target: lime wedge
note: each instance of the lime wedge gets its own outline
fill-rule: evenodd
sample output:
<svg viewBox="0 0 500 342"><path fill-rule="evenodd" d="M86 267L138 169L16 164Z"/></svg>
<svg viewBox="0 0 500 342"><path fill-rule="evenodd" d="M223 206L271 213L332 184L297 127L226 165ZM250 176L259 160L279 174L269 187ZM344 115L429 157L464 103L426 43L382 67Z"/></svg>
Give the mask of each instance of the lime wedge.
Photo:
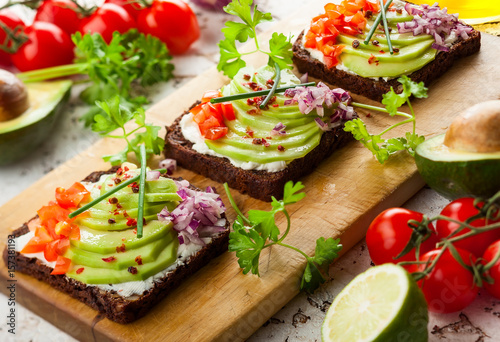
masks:
<svg viewBox="0 0 500 342"><path fill-rule="evenodd" d="M323 342L338 341L347 341L351 342L362 341L428 341L427 327L428 321L427 305L424 296L414 280L402 267L392 264L385 264L374 267L359 275L348 284L335 299L328 311L322 326L322 338Z"/></svg>

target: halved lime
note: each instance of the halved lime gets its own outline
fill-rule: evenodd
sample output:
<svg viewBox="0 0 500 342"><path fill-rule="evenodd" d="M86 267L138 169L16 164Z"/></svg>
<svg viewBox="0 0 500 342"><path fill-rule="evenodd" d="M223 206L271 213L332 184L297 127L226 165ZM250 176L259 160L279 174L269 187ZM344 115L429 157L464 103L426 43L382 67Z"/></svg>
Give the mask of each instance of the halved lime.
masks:
<svg viewBox="0 0 500 342"><path fill-rule="evenodd" d="M322 340L326 342L335 341L350 342L363 341L427 341L428 337L427 327L428 321L427 305L423 294L409 274L402 267L392 264L386 264L374 267L359 275L348 284L335 299L328 311L322 326Z"/></svg>

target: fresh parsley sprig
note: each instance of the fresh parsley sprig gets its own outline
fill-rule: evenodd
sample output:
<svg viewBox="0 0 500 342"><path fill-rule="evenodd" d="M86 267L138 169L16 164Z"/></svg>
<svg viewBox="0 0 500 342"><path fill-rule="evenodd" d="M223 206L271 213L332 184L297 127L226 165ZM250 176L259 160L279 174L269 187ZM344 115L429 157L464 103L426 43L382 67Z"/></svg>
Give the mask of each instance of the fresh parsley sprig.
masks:
<svg viewBox="0 0 500 342"><path fill-rule="evenodd" d="M233 225L233 230L230 234L229 251L235 252L244 274L250 272L259 276L259 260L262 250L276 244L293 250L301 254L306 258L307 262L299 289L312 292L325 282L325 274L328 274L328 266L337 256L342 247L339 243L340 239L326 238L321 237L316 242L315 254L312 258L296 247L283 243L291 228L291 220L285 206L298 202L305 197L305 192L298 192L304 188L303 183L290 181L285 184L283 200L278 201L273 196L270 211L248 210L248 217L244 216L236 204L229 190L227 183L223 184L232 207L238 215ZM282 212L287 220L287 226L285 231L282 235L275 221L275 215Z"/></svg>
<svg viewBox="0 0 500 342"><path fill-rule="evenodd" d="M93 106L96 101L106 100L118 95L136 108L148 102L144 96L134 96L131 86L134 81L143 86L148 86L161 81L166 81L172 77L173 66L170 62L171 57L165 44L158 39L149 35L147 36L134 29L124 34L115 32L111 41L107 44L100 34L88 34L82 35L78 32L71 37L75 46L76 63L20 73L16 75L24 82L35 82L62 77L81 74L88 75L89 86L80 93L81 100ZM92 124L94 115L101 110L94 105L82 119L88 127Z"/></svg>
<svg viewBox="0 0 500 342"><path fill-rule="evenodd" d="M96 102L97 107L101 110L99 114L96 114L94 118L95 122L92 126L92 130L99 133L104 137L124 139L127 143L125 149L113 155L107 155L102 158L114 165L120 165L127 160L128 153L132 152L135 153L137 160L141 160L140 147L143 143L145 145L147 159L152 154L160 154L164 144L164 140L157 135L161 127L155 126L149 123L145 123L145 112L143 108L131 108L129 104L120 100L120 96L115 96L109 100ZM125 124L133 119L138 127L128 132L125 127ZM123 131L123 135L111 135L110 133L119 128Z"/></svg>
<svg viewBox="0 0 500 342"><path fill-rule="evenodd" d="M265 13L258 10L256 4L253 8L253 16L252 9L253 0L234 0L223 8L225 12L239 17L244 22L227 21L222 31L225 37L219 44L220 52L220 61L216 68L232 79L239 70L247 64L242 57L257 52L261 52L269 56L268 64L274 67L276 63L282 69L291 69L292 59L293 54L292 49L291 36L287 38L284 34L274 32L269 42L269 52L262 50L258 41L256 29L257 25L264 22L272 21L271 13ZM256 50L245 53L239 52L236 46L236 41L243 43L249 39L254 39Z"/></svg>
<svg viewBox="0 0 500 342"><path fill-rule="evenodd" d="M427 90L423 82L417 83L406 76L402 76L397 80L403 85L403 92L399 94L394 91L393 86L388 93L384 94L382 102L386 107L386 111L391 116L399 115L405 117L406 119L385 129L379 134L370 134L367 129L363 121L359 118L346 122L344 130L352 133L355 139L359 141L370 150L380 163L382 164L394 153L405 150L414 157L416 147L424 141L426 137L416 134L416 119L414 110L410 102L411 95L417 98L427 98ZM413 128L412 132L406 132L405 136L401 137L386 139L382 138L382 135L397 127L409 123L413 123ZM412 114L398 112L398 108L406 103ZM378 108L372 106L352 103L353 106L370 109Z"/></svg>

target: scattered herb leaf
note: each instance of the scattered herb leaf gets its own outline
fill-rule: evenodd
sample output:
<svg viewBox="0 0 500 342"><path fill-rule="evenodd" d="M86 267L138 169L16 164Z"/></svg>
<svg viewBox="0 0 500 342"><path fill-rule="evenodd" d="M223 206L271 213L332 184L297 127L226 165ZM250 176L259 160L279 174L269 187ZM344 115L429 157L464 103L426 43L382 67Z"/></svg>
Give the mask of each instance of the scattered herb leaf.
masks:
<svg viewBox="0 0 500 342"><path fill-rule="evenodd" d="M285 184L283 200L278 201L273 197L271 211L252 210L248 211L248 218L243 215L237 206L232 197L227 184L223 184L231 204L239 216L233 224L233 230L230 234L229 251L235 252L244 274L251 273L259 275L259 259L262 250L273 245L279 245L296 251L304 256L307 262L301 282L300 288L312 292L326 281L325 274L328 274L328 266L337 256L342 247L339 239L330 238L326 239L322 237L316 241L315 256L310 257L298 248L283 243L291 228L291 221L286 206L297 202L305 197L305 192L300 192L304 187L301 182L294 184L291 180ZM275 221L275 215L280 212L284 214L287 220L287 228L282 235Z"/></svg>
<svg viewBox="0 0 500 342"><path fill-rule="evenodd" d="M92 129L105 137L118 138L123 138L127 143L127 147L123 150L113 155L108 155L103 157L104 161L108 161L113 165L118 165L126 161L129 152L134 152L138 160L140 160L140 145L144 144L146 148L146 155L148 159L151 154L159 154L164 144L164 140L158 136L158 132L162 128L145 122L145 112L143 108L131 110L130 106L126 105L122 105L119 96L116 96L111 99L104 101L97 101L96 105L101 109L100 113L95 115ZM125 127L126 123L133 119L138 127L128 132ZM123 135L110 135L110 133L119 128L123 131ZM130 139L133 133L134 137Z"/></svg>
<svg viewBox="0 0 500 342"><path fill-rule="evenodd" d="M269 41L269 46L270 52L260 49L257 37L256 26L261 23L271 21L272 17L270 13L265 13L258 10L257 5L253 6L253 17L252 14L252 8L253 0L234 0L224 7L225 12L239 17L244 22L242 23L231 21L227 21L222 31L225 37L219 44L220 52L220 60L217 68L230 78L234 77L239 70L247 64L241 57L259 51L269 56L268 64L273 66L277 63L282 69L291 69L292 59L292 48L291 37L287 37L280 33L273 33L272 37ZM242 43L251 38L255 39L256 50L246 53L239 52L236 46L236 41Z"/></svg>
<svg viewBox="0 0 500 342"><path fill-rule="evenodd" d="M386 111L391 116L399 115L407 118L403 121L389 127L379 134L370 134L367 129L365 123L360 119L356 119L346 122L344 130L352 133L355 139L359 141L372 152L378 161L382 164L393 154L397 152L406 150L410 155L414 156L416 147L425 140L425 136L419 136L415 131L416 127L415 122L415 114L409 99L412 95L418 98L422 98L427 97L427 89L423 82L417 83L406 76L402 76L397 80L403 85L403 92L397 95L392 86L390 91L383 95L382 104L386 105ZM405 137L391 138L387 140L381 136L396 127L408 123L413 123L413 132L406 132ZM406 103L411 111L411 115L409 114L398 112L398 108ZM367 105L359 105L364 108L372 107ZM358 104L352 103L353 107Z"/></svg>

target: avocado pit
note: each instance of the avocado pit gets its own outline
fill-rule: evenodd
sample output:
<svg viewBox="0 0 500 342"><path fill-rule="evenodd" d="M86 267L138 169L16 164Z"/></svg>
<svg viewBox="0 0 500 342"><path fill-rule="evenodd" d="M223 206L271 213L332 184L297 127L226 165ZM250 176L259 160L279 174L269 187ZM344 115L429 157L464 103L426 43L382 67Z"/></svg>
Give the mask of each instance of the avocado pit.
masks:
<svg viewBox="0 0 500 342"><path fill-rule="evenodd" d="M13 74L5 70L0 70L0 122L11 120L19 116L26 111L29 107L28 93L26 87L22 81Z"/></svg>
<svg viewBox="0 0 500 342"><path fill-rule="evenodd" d="M454 150L477 153L500 152L500 100L493 100L477 104L465 110L460 116L455 119L448 129L445 136L444 143L447 147Z"/></svg>

